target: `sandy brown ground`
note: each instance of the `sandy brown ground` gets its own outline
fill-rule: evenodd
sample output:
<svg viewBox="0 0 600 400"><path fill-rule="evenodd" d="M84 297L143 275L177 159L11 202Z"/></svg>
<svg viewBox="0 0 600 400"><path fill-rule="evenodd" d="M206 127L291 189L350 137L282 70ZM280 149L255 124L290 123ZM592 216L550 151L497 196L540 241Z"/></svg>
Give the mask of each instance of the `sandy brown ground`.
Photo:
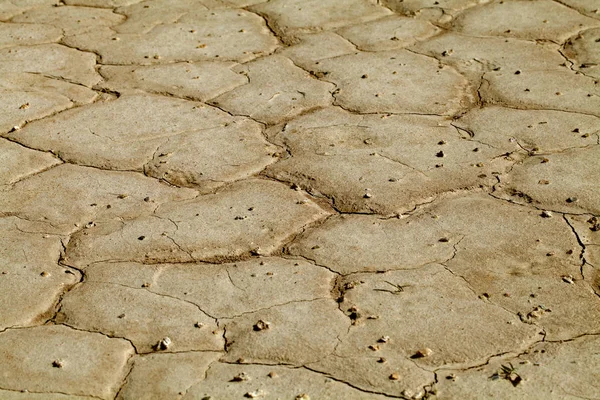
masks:
<svg viewBox="0 0 600 400"><path fill-rule="evenodd" d="M0 0L0 399L386 399L600 399L600 1L590 0L67 0Z"/></svg>

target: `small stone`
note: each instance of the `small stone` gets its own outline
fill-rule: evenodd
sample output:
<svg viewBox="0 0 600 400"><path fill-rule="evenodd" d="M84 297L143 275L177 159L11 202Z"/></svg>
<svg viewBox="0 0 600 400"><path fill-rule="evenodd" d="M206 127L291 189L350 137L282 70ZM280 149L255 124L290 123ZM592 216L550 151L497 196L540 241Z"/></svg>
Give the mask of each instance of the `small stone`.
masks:
<svg viewBox="0 0 600 400"><path fill-rule="evenodd" d="M547 180L540 180L539 179L538 184L547 185L551 183Z"/></svg>
<svg viewBox="0 0 600 400"><path fill-rule="evenodd" d="M570 197L566 199L566 202L569 203L573 203L578 201L578 198L576 197Z"/></svg>
<svg viewBox="0 0 600 400"><path fill-rule="evenodd" d="M120 194L116 197L119 199L124 199L128 197L128 195L126 194Z"/></svg>
<svg viewBox="0 0 600 400"><path fill-rule="evenodd" d="M169 337L165 337L159 341L156 346L155 346L157 350L167 350L172 344L172 342L170 338Z"/></svg>
<svg viewBox="0 0 600 400"><path fill-rule="evenodd" d="M363 79L364 79L368 78L368 75L366 74L364 74L360 77Z"/></svg>
<svg viewBox="0 0 600 400"><path fill-rule="evenodd" d="M390 339L390 337L386 335L387 336L383 336L379 339L378 340L379 343L388 343Z"/></svg>
<svg viewBox="0 0 600 400"><path fill-rule="evenodd" d="M243 372L233 377L230 381L231 382L241 382L250 380L249 376L245 373Z"/></svg>
<svg viewBox="0 0 600 400"><path fill-rule="evenodd" d="M143 288L146 288L151 286L151 283L146 283L148 282L144 283L140 286Z"/></svg>
<svg viewBox="0 0 600 400"><path fill-rule="evenodd" d="M267 376L271 378L275 378L279 376L278 375L276 372L272 371L270 372L269 372Z"/></svg>
<svg viewBox="0 0 600 400"><path fill-rule="evenodd" d="M565 283L574 284L574 281L572 276L570 275L563 275L561 278Z"/></svg>
<svg viewBox="0 0 600 400"><path fill-rule="evenodd" d="M204 325L204 324L200 322L196 322L194 325L194 327L198 328L202 328Z"/></svg>
<svg viewBox="0 0 600 400"><path fill-rule="evenodd" d="M552 213L549 211L545 211L544 209L540 215L541 217L546 218L550 218L552 217Z"/></svg>
<svg viewBox="0 0 600 400"><path fill-rule="evenodd" d="M365 193L363 197L366 198L372 198L372 195L369 193Z"/></svg>
<svg viewBox="0 0 600 400"><path fill-rule="evenodd" d="M410 358L424 358L429 356L434 352L429 348L424 348L419 350Z"/></svg>
<svg viewBox="0 0 600 400"><path fill-rule="evenodd" d="M380 350L380 346L376 345L369 345L368 348L373 351L378 351Z"/></svg>
<svg viewBox="0 0 600 400"><path fill-rule="evenodd" d="M399 373L395 372L393 373L389 376L390 381L391 380L397 381L400 380L400 376Z"/></svg>
<svg viewBox="0 0 600 400"><path fill-rule="evenodd" d="M40 276L44 277L48 277L52 275L49 272L45 271L44 271L40 273Z"/></svg>
<svg viewBox="0 0 600 400"><path fill-rule="evenodd" d="M381 357L376 361L379 363L386 363L387 361L387 359L383 357Z"/></svg>
<svg viewBox="0 0 600 400"><path fill-rule="evenodd" d="M62 368L63 366L63 361L61 360L55 360L52 362L52 366L55 368Z"/></svg>
<svg viewBox="0 0 600 400"><path fill-rule="evenodd" d="M295 400L310 400L310 396L308 394L302 393L304 394L300 394L295 397Z"/></svg>
<svg viewBox="0 0 600 400"><path fill-rule="evenodd" d="M244 397L249 398L257 398L263 396L265 393L261 390L257 390L253 392L248 392L244 394Z"/></svg>
<svg viewBox="0 0 600 400"><path fill-rule="evenodd" d="M445 156L444 152L442 151L440 151L436 153L436 157L441 158Z"/></svg>
<svg viewBox="0 0 600 400"><path fill-rule="evenodd" d="M254 331L260 331L270 329L270 322L259 320L253 327Z"/></svg>

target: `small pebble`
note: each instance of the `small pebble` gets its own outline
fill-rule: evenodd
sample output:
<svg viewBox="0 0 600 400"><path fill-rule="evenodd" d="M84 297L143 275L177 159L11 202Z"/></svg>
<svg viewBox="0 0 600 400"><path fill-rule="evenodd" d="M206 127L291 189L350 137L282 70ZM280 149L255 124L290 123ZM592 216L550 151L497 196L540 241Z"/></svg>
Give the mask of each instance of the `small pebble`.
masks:
<svg viewBox="0 0 600 400"><path fill-rule="evenodd" d="M380 350L380 346L376 345L369 345L368 348L373 351L378 351Z"/></svg>
<svg viewBox="0 0 600 400"><path fill-rule="evenodd" d="M250 379L248 375L245 373L243 372L233 377L230 381L231 382L240 382L247 381Z"/></svg>
<svg viewBox="0 0 600 400"><path fill-rule="evenodd" d="M388 343L390 339L390 337L388 336L383 336L377 341L380 343Z"/></svg>
<svg viewBox="0 0 600 400"><path fill-rule="evenodd" d="M574 284L574 281L572 276L570 275L565 275L561 277L562 279L565 283Z"/></svg>
<svg viewBox="0 0 600 400"><path fill-rule="evenodd" d="M169 337L165 337L159 341L156 346L156 349L159 350L167 350L172 344L172 342L170 338Z"/></svg>
<svg viewBox="0 0 600 400"><path fill-rule="evenodd" d="M381 357L376 361L379 363L386 363L387 361L387 359L383 357Z"/></svg>
<svg viewBox="0 0 600 400"><path fill-rule="evenodd" d="M429 356L434 352L430 349L428 348L424 348L419 350L410 358L424 358Z"/></svg>
<svg viewBox="0 0 600 400"><path fill-rule="evenodd" d="M272 371L270 372L269 372L267 376L271 378L275 378L279 376L278 375L276 372Z"/></svg>
<svg viewBox="0 0 600 400"><path fill-rule="evenodd" d="M399 373L395 372L393 373L389 376L390 381L391 380L397 381L400 380L400 376Z"/></svg>
<svg viewBox="0 0 600 400"><path fill-rule="evenodd" d="M52 366L55 368L62 368L63 366L63 361L61 360L56 360L52 362Z"/></svg>
<svg viewBox="0 0 600 400"><path fill-rule="evenodd" d="M253 328L255 331L259 331L266 330L270 328L270 322L259 320L253 327Z"/></svg>
<svg viewBox="0 0 600 400"><path fill-rule="evenodd" d="M253 392L248 392L244 394L244 397L249 398L257 398L263 396L265 393L261 390L257 390Z"/></svg>
<svg viewBox="0 0 600 400"><path fill-rule="evenodd" d="M194 327L198 328L202 328L204 325L204 324L200 322L196 322L194 325Z"/></svg>
<svg viewBox="0 0 600 400"><path fill-rule="evenodd" d="M578 198L576 197L570 197L566 199L566 202L569 203L573 203L578 201Z"/></svg>
<svg viewBox="0 0 600 400"><path fill-rule="evenodd" d="M552 217L552 213L549 211L542 211L542 213L540 215L541 217L546 218L550 218Z"/></svg>
<svg viewBox="0 0 600 400"><path fill-rule="evenodd" d="M310 396L308 394L302 393L304 394L300 394L295 397L295 400L310 400Z"/></svg>
<svg viewBox="0 0 600 400"><path fill-rule="evenodd" d="M48 277L52 275L48 272L46 271L42 271L44 272L41 272L40 276L44 277Z"/></svg>

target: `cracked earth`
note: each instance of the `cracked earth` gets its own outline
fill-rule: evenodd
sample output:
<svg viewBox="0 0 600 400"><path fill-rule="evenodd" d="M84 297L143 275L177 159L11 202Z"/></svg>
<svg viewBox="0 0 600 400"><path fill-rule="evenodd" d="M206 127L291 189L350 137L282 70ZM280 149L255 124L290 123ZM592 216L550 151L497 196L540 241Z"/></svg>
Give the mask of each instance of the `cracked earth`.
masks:
<svg viewBox="0 0 600 400"><path fill-rule="evenodd" d="M0 0L0 399L299 399L600 399L600 2L593 0L67 0Z"/></svg>

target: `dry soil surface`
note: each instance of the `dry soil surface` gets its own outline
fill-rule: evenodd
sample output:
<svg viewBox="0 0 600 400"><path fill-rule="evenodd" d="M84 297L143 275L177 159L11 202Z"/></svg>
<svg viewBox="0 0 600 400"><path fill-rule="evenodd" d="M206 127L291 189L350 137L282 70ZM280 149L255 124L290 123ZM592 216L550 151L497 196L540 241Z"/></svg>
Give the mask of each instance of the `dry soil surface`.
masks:
<svg viewBox="0 0 600 400"><path fill-rule="evenodd" d="M1 400L150 399L528 399L600 399L600 2L594 0L15 0L0 0L0 394Z"/></svg>

